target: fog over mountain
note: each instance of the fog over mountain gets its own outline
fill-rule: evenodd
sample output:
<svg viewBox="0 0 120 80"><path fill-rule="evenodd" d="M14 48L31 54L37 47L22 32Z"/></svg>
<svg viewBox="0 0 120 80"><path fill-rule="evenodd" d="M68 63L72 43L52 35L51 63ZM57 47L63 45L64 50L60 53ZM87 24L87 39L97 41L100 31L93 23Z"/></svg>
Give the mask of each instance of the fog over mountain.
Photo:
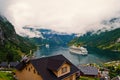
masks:
<svg viewBox="0 0 120 80"><path fill-rule="evenodd" d="M9 20L10 20L15 27L16 30L18 34L23 33L28 33L22 28L27 25L34 26L34 28L44 28L51 29L56 31L72 33L72 32L79 33L84 33L87 31L92 30L96 30L100 29L104 27L105 28L111 27L111 25L106 24L108 25L107 26L103 24L104 21L108 21L112 19L113 18L119 18L120 16L120 4L119 6L120 0L0 0L0 14L4 15ZM114 27L116 27L117 26L112 26ZM32 34L31 32L30 36ZM118 25L117 27L119 27Z"/></svg>

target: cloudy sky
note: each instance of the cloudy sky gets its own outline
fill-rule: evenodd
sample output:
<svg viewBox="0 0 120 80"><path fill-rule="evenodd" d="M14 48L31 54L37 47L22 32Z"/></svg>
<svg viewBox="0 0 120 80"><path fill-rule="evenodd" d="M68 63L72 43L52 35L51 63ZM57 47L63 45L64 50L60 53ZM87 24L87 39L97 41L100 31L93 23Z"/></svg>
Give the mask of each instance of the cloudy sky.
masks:
<svg viewBox="0 0 120 80"><path fill-rule="evenodd" d="M14 25L17 32L18 33L22 32L23 31L22 28L23 27L26 25L35 26L43 28L47 28L52 29L57 31L66 32L74 32L83 33L90 29L97 29L101 27L97 26L99 27L94 26L90 26L88 25L96 24L102 21L102 20L106 20L111 18L115 16L119 16L120 12L120 0L0 0L0 13L7 17L12 23Z"/></svg>

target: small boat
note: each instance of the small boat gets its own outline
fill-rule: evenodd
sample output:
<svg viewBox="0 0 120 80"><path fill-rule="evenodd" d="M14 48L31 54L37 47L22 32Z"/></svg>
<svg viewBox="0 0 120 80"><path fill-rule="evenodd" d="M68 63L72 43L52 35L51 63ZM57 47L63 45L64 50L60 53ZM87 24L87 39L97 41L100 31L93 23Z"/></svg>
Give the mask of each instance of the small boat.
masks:
<svg viewBox="0 0 120 80"><path fill-rule="evenodd" d="M45 48L49 48L49 44L44 45L47 47Z"/></svg>
<svg viewBox="0 0 120 80"><path fill-rule="evenodd" d="M83 55L87 55L88 53L87 49L83 47L81 47L71 46L69 50L70 53L78 54Z"/></svg>

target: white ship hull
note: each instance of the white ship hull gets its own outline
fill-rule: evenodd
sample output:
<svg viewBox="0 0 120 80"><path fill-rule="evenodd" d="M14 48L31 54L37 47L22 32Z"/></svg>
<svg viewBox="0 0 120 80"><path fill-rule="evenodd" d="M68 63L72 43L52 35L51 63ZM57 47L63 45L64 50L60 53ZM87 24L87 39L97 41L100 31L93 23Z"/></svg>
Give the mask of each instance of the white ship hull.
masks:
<svg viewBox="0 0 120 80"><path fill-rule="evenodd" d="M82 47L70 47L69 52L74 54L87 55L88 53L87 49L86 49Z"/></svg>

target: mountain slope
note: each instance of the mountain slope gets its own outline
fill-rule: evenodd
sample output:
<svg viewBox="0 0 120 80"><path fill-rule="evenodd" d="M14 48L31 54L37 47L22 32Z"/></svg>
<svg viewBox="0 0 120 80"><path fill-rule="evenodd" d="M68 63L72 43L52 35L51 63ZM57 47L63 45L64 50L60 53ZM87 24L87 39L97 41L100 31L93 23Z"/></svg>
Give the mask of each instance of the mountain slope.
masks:
<svg viewBox="0 0 120 80"><path fill-rule="evenodd" d="M71 41L70 44L83 45L91 46L92 47L96 47L102 49L107 49L115 51L120 51L120 28L117 28L117 29L109 31L102 32L99 34L92 34L92 32L88 32L82 36Z"/></svg>
<svg viewBox="0 0 120 80"><path fill-rule="evenodd" d="M20 59L22 54L24 53L28 54L26 53L29 53L30 49L36 48L35 47L29 40L22 37L16 34L15 30L13 26L5 17L1 16L0 17L0 61L15 61Z"/></svg>
<svg viewBox="0 0 120 80"><path fill-rule="evenodd" d="M44 28L37 29L28 27L24 27L23 29L29 31L33 33L33 32L37 35L35 37L31 38L32 41L37 44L49 44L51 46L66 46L68 43L70 41L76 37L76 34L69 34L55 31L48 29L42 29Z"/></svg>
<svg viewBox="0 0 120 80"><path fill-rule="evenodd" d="M108 27L105 27L99 30L95 31L89 31L85 34L79 37L72 40L69 44L69 45L73 45L73 44L77 45L81 45L81 46L85 45L93 47L96 47L102 49L106 49L114 51L120 51L120 19L119 17L117 18L113 18L109 20L105 21L102 21L100 27L101 25L106 26Z"/></svg>

